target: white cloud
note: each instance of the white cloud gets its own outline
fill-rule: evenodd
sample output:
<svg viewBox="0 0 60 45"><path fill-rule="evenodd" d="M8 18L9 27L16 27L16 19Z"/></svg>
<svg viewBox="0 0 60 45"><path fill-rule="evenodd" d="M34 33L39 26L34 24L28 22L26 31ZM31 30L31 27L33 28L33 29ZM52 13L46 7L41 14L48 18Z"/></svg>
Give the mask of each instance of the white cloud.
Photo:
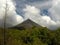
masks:
<svg viewBox="0 0 60 45"><path fill-rule="evenodd" d="M23 15L27 18L31 18L29 17L34 16L40 13L40 11L36 8L34 6L26 5L26 8L22 9L25 11L25 15ZM27 12L27 13L26 14L26 12Z"/></svg>
<svg viewBox="0 0 60 45"><path fill-rule="evenodd" d="M27 17L36 23L44 27L46 27L50 29L57 29L55 28L59 27L60 22L59 24L59 22L55 22L55 20L52 20L49 16L43 15L45 16L40 15L40 9L36 8L35 6L27 5L25 9L24 8L25 14L26 18ZM53 16L53 15L52 14L52 16Z"/></svg>
<svg viewBox="0 0 60 45"><path fill-rule="evenodd" d="M0 27L4 26L4 19L5 13L5 9L7 9L7 13L6 18L6 26L9 27L14 26L22 22L23 20L24 19L15 12L15 7L11 0L7 0L7 8L6 7L6 0L0 0Z"/></svg>
<svg viewBox="0 0 60 45"><path fill-rule="evenodd" d="M38 9L33 6L26 5L26 9L23 9L23 10L33 14L38 14L39 13Z"/></svg>

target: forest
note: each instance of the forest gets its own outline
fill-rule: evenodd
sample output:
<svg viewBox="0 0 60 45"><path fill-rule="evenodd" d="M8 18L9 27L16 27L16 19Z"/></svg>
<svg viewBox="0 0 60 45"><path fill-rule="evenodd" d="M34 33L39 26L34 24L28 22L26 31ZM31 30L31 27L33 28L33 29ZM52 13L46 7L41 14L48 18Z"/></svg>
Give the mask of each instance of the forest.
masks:
<svg viewBox="0 0 60 45"><path fill-rule="evenodd" d="M60 28L58 28L58 29L53 31L48 29L45 27L39 27L33 26L33 27L29 29L22 27L22 29L18 28L9 28L5 30L5 34L4 33L4 29L0 28L0 45L3 45L4 40L5 42L5 45L60 45ZM3 36L5 35L5 37ZM5 40L3 39L5 38Z"/></svg>

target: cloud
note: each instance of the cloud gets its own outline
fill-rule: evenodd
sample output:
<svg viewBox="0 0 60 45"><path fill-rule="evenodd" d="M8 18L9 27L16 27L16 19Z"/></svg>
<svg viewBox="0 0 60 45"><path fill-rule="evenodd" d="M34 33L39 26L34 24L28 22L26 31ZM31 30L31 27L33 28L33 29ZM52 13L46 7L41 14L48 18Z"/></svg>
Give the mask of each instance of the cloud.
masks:
<svg viewBox="0 0 60 45"><path fill-rule="evenodd" d="M27 19L27 17L36 23L44 27L46 27L52 30L57 29L59 27L60 23L59 24L60 21L57 21L57 22L54 20L49 16L42 14L44 15L40 15L41 10L40 9L35 7L36 6L26 5L26 8L22 10L26 11L25 12L25 16ZM52 16L53 16L53 15L52 14Z"/></svg>
<svg viewBox="0 0 60 45"><path fill-rule="evenodd" d="M29 17L34 16L40 13L40 11L36 8L34 6L26 5L26 8L22 9L25 11L25 15L23 15L27 18L31 18Z"/></svg>
<svg viewBox="0 0 60 45"><path fill-rule="evenodd" d="M51 8L50 10L49 8L49 10L51 14L52 19L58 21L60 21L60 17L59 19L60 15L60 1L58 0L53 2L55 3ZM57 5L56 3L57 1ZM52 15L53 15L53 16L52 17Z"/></svg>
<svg viewBox="0 0 60 45"><path fill-rule="evenodd" d="M5 12L7 12L6 17L6 22L5 20L6 24L6 27L11 27L16 25L22 22L23 20L23 18L16 13L14 4L13 4L11 0L7 0L7 9L6 6L6 0L0 0L0 27L3 27L4 26L4 22L5 18L4 19L5 15ZM8 9L7 10L7 11L4 10Z"/></svg>

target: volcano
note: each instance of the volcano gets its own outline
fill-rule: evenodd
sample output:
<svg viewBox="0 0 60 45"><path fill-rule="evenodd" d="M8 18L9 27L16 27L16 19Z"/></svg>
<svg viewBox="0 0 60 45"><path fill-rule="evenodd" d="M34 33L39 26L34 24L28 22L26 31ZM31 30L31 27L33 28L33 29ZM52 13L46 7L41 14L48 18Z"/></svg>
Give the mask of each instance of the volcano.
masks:
<svg viewBox="0 0 60 45"><path fill-rule="evenodd" d="M11 28L21 29L19 30L28 29L32 29L34 27L43 28L45 28L41 26L29 19L28 19L23 22L19 24L14 27Z"/></svg>

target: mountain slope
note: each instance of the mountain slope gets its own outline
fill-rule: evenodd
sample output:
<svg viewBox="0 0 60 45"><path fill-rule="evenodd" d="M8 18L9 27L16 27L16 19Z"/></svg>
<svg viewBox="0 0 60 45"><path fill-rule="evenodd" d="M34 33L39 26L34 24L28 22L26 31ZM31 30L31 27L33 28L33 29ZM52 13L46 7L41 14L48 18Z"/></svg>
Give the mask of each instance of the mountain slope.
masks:
<svg viewBox="0 0 60 45"><path fill-rule="evenodd" d="M15 28L22 29L22 28L29 29L33 28L34 26L40 28L41 28L43 27L34 22L29 19L26 20L20 24L19 24L14 27L11 28Z"/></svg>

